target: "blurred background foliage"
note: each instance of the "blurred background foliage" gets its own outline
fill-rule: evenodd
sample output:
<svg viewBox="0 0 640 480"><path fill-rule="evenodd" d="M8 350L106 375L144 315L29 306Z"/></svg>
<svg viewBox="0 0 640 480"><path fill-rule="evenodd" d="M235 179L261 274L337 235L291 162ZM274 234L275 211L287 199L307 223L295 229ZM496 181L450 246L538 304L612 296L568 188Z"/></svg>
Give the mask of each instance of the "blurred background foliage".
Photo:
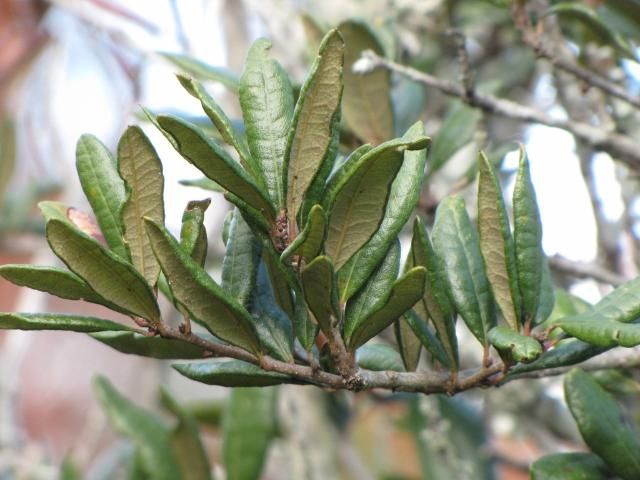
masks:
<svg viewBox="0 0 640 480"><path fill-rule="evenodd" d="M228 209L214 185L199 191L178 183L199 178L148 125L138 106L175 113L204 125L196 102L183 94L172 73L183 71L205 82L225 110L238 118L237 81L250 43L262 35L273 40L273 54L300 86L323 32L349 19L359 19L349 33L361 47L468 89L534 107L553 117L580 122L640 139L638 106L592 86L559 67L560 60L593 72L635 99L639 90L640 1L359 0L2 0L0 4L0 253L2 264L45 256L42 226L34 209L37 199L60 199L83 206L73 166L75 141L82 132L94 133L112 148L126 124L141 123L159 149L167 180L167 217L174 231L187 200L212 196L214 207L207 212L213 271L220 268L222 221ZM3 332L0 338L0 478L58 478L63 461L62 478L150 478L136 430L114 415L104 398L127 403L104 379L95 384L114 430L93 397L88 377L64 366L73 358L90 374L103 370L124 396L156 413L141 414L143 427L166 435L183 434L196 421L204 435L203 447L217 475L226 467L228 478L249 478L261 471L264 478L482 478L527 479L530 462L545 454L585 448L563 399L558 379L522 380L497 389L468 392L455 398L378 393L331 393L288 386L263 394L273 410L255 413L241 391L187 386L159 362L113 364L101 346L80 347L60 335ZM474 212L476 155L481 148L500 169L503 182L511 189L517 141L527 144L545 227L545 251L551 258L555 285L561 289L555 309L580 309L581 301L594 302L620 281L637 276L639 260L638 166L580 141L565 130L524 123L469 106L466 98L453 98L394 73L376 71L377 81L389 95L362 97L377 112L377 125L355 105L344 105L342 142L346 151L366 142L378 143L403 131L420 117L433 140L419 209L431 221L438 202L453 191L464 195ZM640 377L637 368L594 373L596 381L617 399L639 427ZM2 310L52 309L39 294L18 292L2 282L0 289ZM363 93L357 75L348 71L345 101ZM462 348L462 364L474 364L477 351ZM246 439L250 446L233 444L233 437ZM346 58L351 66L359 57L358 50ZM235 471L232 460L249 463ZM245 417L244 425L229 419ZM160 395L160 382L169 389Z"/></svg>

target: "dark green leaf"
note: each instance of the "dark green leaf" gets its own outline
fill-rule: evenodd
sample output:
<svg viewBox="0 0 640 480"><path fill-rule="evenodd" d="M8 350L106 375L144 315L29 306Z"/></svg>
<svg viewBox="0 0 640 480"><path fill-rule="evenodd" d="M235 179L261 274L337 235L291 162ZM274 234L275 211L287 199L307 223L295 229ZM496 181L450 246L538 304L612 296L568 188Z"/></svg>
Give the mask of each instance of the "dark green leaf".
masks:
<svg viewBox="0 0 640 480"><path fill-rule="evenodd" d="M41 313L43 314L23 313L0 313L0 329L37 330L63 330L84 333L88 333L106 331L129 331L132 329L126 325L103 319L91 317L63 314Z"/></svg>
<svg viewBox="0 0 640 480"><path fill-rule="evenodd" d="M608 349L597 347L573 338L569 338L561 341L552 349L546 351L534 362L527 364L520 364L514 367L509 374L516 376L521 373L558 367L574 365L600 354Z"/></svg>
<svg viewBox="0 0 640 480"><path fill-rule="evenodd" d="M250 153L245 138L240 135L235 129L231 121L227 116L222 109L208 93L202 85L190 78L178 75L178 79L185 89L193 96L199 100L206 114L216 127L224 141L235 149L239 156L241 163L246 170L252 173L253 178L263 187L264 181L259 168Z"/></svg>
<svg viewBox="0 0 640 480"><path fill-rule="evenodd" d="M530 474L530 480L602 480L610 477L610 473L605 463L598 456L591 453L573 452L547 455L534 462L531 467Z"/></svg>
<svg viewBox="0 0 640 480"><path fill-rule="evenodd" d="M195 187L210 191L217 193L224 193L226 190L214 181L206 177L202 177L202 178L190 180L180 180L179 182L181 185Z"/></svg>
<svg viewBox="0 0 640 480"><path fill-rule="evenodd" d="M304 228L295 239L282 253L280 258L283 261L294 255L299 255L308 262L314 259L320 252L326 237L327 223L327 218L325 213L320 205L315 205L309 212Z"/></svg>
<svg viewBox="0 0 640 480"><path fill-rule="evenodd" d="M240 212L236 209L230 227L228 241L222 269L222 289L241 304L247 306L256 285L256 275L260 261L261 245Z"/></svg>
<svg viewBox="0 0 640 480"><path fill-rule="evenodd" d="M293 336L291 320L276 302L265 262L260 262L257 274L256 286L251 299L251 311L258 336L270 355L283 361L293 363Z"/></svg>
<svg viewBox="0 0 640 480"><path fill-rule="evenodd" d="M405 151L403 163L391 186L383 218L378 229L361 249L339 270L338 275L342 302L346 302L366 281L380 262L403 227L407 222L417 203L420 193L427 155L427 149ZM421 122L417 122L406 132L403 138L407 140L417 139L424 134L424 126Z"/></svg>
<svg viewBox="0 0 640 480"><path fill-rule="evenodd" d="M118 147L118 171L125 183L127 196L121 211L121 220L124 228L123 235L131 256L132 263L138 271L146 280L149 285L155 285L160 272L160 268L154 256L144 229L143 217L148 217L159 223L164 223L164 181L161 162L153 146L140 127L130 126L121 137Z"/></svg>
<svg viewBox="0 0 640 480"><path fill-rule="evenodd" d="M640 325L632 325L620 322L603 319L604 318L593 317L589 320L578 317L568 317L568 318L557 321L557 325L561 328L568 334L592 345L605 348L614 346L633 347L640 344Z"/></svg>
<svg viewBox="0 0 640 480"><path fill-rule="evenodd" d="M277 416L277 387L268 388L237 388L232 390L223 421L223 445L222 454L227 480L252 480L260 478L262 469L266 459L269 446L276 434Z"/></svg>
<svg viewBox="0 0 640 480"><path fill-rule="evenodd" d="M396 135L400 135L408 129L421 117L425 107L426 101L426 97L424 85L413 80L397 75L399 76L393 78L393 88L391 94L395 122L395 129Z"/></svg>
<svg viewBox="0 0 640 480"><path fill-rule="evenodd" d="M275 212L272 204L254 181L225 150L210 140L196 127L176 117L166 116L159 116L157 120L162 129L170 135L176 143L176 150L188 161L197 167L208 177L215 181L231 193L241 198L267 218L271 219L275 218Z"/></svg>
<svg viewBox="0 0 640 480"><path fill-rule="evenodd" d="M394 322L404 313L412 307L422 296L424 292L426 276L426 270L422 267L416 267L410 270L394 283L388 295L380 301L376 303L373 313L366 318L353 332L351 336L346 338L349 349L354 350L365 343Z"/></svg>
<svg viewBox="0 0 640 480"><path fill-rule="evenodd" d="M204 266L206 259L208 247L208 241L207 232L204 223L205 213L211 202L210 198L200 201L189 201L183 213L180 237L180 245L182 249L196 261L199 265Z"/></svg>
<svg viewBox="0 0 640 480"><path fill-rule="evenodd" d="M413 310L409 310L403 315L403 319L416 337L431 355L441 364L451 369L451 360L441 342L432 332L425 320L424 320Z"/></svg>
<svg viewBox="0 0 640 480"><path fill-rule="evenodd" d="M347 303L345 312L344 333L345 338L351 337L355 331L376 308L378 303L383 301L389 294L394 283L397 279L399 271L400 261L400 244L398 238L387 251L386 255L360 291Z"/></svg>
<svg viewBox="0 0 640 480"><path fill-rule="evenodd" d="M286 206L290 232L296 232L297 215L307 190L318 173L323 163L331 153L331 142L339 126L333 121L335 117L340 115L340 103L342 91L342 76L344 49L344 43L338 31L334 29L327 34L321 44L315 61L302 88L295 110L285 156L284 170L287 181L287 197Z"/></svg>
<svg viewBox="0 0 640 480"><path fill-rule="evenodd" d="M200 359L205 357L207 352L203 348L184 341L144 335L135 332L119 331L102 331L90 334L93 338L114 349L123 353L160 359Z"/></svg>
<svg viewBox="0 0 640 480"><path fill-rule="evenodd" d="M160 320L160 313L154 293L141 275L136 271L134 267L103 247L95 240L82 233L66 222L52 218L47 224L47 239L54 253L75 273L85 280L90 287L100 296L126 310L156 325Z"/></svg>
<svg viewBox="0 0 640 480"><path fill-rule="evenodd" d="M115 159L109 150L95 137L91 135L82 135L76 144L76 167L83 190L95 214L105 239L112 250L122 258L128 258L128 252L123 236L123 227L120 215L120 211L125 201L126 196L124 182L118 174Z"/></svg>
<svg viewBox="0 0 640 480"><path fill-rule="evenodd" d="M193 318L207 327L213 334L222 339L256 354L260 353L260 345L250 315L243 306L221 289L209 275L187 253L183 251L173 237L162 227L155 224L151 221L145 219L147 228L152 247L166 277L174 297L189 313Z"/></svg>
<svg viewBox="0 0 640 480"><path fill-rule="evenodd" d="M258 366L238 360L232 360L228 361L221 361L202 363L173 364L173 368L186 377L202 383L227 387L259 387L286 383L290 383L294 380L282 374L263 370Z"/></svg>
<svg viewBox="0 0 640 480"><path fill-rule="evenodd" d="M541 343L533 338L519 333L506 326L498 326L491 329L488 333L487 337L489 342L497 349L502 352L505 352L512 357L516 362L529 363L537 359L543 352Z"/></svg>
<svg viewBox="0 0 640 480"><path fill-rule="evenodd" d="M169 442L178 462L181 472L180 480L212 480L211 467L201 439L196 419L173 398L165 388L161 388L162 403L166 407L178 418L178 422L171 432Z"/></svg>
<svg viewBox="0 0 640 480"><path fill-rule="evenodd" d="M418 337L415 334L404 317L398 319L394 325L394 331L402 362L406 371L416 371L418 366L422 350L422 343Z"/></svg>
<svg viewBox="0 0 640 480"><path fill-rule="evenodd" d="M430 177L443 167L456 152L472 141L473 136L477 129L477 124L482 117L482 113L477 109L472 108L460 102L456 102L448 112L438 132L435 136L432 148L431 149L427 177Z"/></svg>
<svg viewBox="0 0 640 480"><path fill-rule="evenodd" d="M130 402L118 392L114 388L104 377L98 377L94 383L96 394L111 423L116 430L130 439L138 449L143 469L151 478L161 480L174 480L181 477L177 461L171 449L169 438L170 429L155 416Z"/></svg>
<svg viewBox="0 0 640 480"><path fill-rule="evenodd" d="M369 344L361 346L356 352L356 361L360 367L366 369L374 371L390 371L403 372L404 370L402 359L396 350L391 346L383 344Z"/></svg>
<svg viewBox="0 0 640 480"><path fill-rule="evenodd" d="M486 156L481 152L479 158L478 199L478 227L481 250L489 282L495 299L507 324L515 331L520 330L520 311L521 297L518 285L518 274L516 270L515 250L501 188L499 181L493 166Z"/></svg>
<svg viewBox="0 0 640 480"><path fill-rule="evenodd" d="M427 271L427 285L421 302L416 305L415 309L423 319L430 318L433 323L439 340L446 353L448 361L439 360L444 364L457 371L459 362L458 357L458 347L455 327L456 313L448 297L446 285L446 276L440 267L440 261L437 257L426 231L420 219L416 218L414 225L410 256L412 266L423 266ZM439 358L435 351L430 350L435 357Z"/></svg>
<svg viewBox="0 0 640 480"><path fill-rule="evenodd" d="M106 300L92 290L84 280L71 272L53 267L43 267L39 266L7 264L0 266L0 276L17 285L48 293L69 300L83 300L92 303L103 305L111 309L128 315L127 311Z"/></svg>
<svg viewBox="0 0 640 480"><path fill-rule="evenodd" d="M437 210L432 236L435 250L441 260L449 296L453 304L473 334L483 345L487 345L486 334L496 324L495 307L480 251L478 233L473 227L467 214L463 200L459 197L450 197L441 202Z"/></svg>
<svg viewBox="0 0 640 480"><path fill-rule="evenodd" d="M362 51L369 49L380 55L384 55L383 47L368 25L360 21L350 20L339 25L338 29L344 39L345 44L344 67L344 89L343 114L345 122L350 129L363 141L375 144L379 144L394 137L393 113L390 96L391 84L390 72L385 69L377 69L364 75L353 71L353 65L360 57Z"/></svg>
<svg viewBox="0 0 640 480"><path fill-rule="evenodd" d="M542 227L535 192L531 179L528 160L523 147L520 148L520 160L513 195L514 237L516 264L518 275L518 282L522 300L522 319L524 325L535 320L540 298L544 253L542 249Z"/></svg>
<svg viewBox="0 0 640 480"><path fill-rule="evenodd" d="M640 478L640 441L637 434L625 420L621 409L611 396L604 391L589 375L578 369L573 369L565 376L564 387L566 400L570 410L575 419L583 438L592 451L602 458L615 474L626 480L634 480Z"/></svg>
<svg viewBox="0 0 640 480"><path fill-rule="evenodd" d="M336 271L340 269L372 236L378 229L384 217L391 185L403 162L405 150L424 150L431 140L423 136L417 136L409 139L396 139L385 143L367 152L354 163L348 162L332 179L327 189L325 210L329 212L329 227L324 251L333 259Z"/></svg>
<svg viewBox="0 0 640 480"><path fill-rule="evenodd" d="M320 328L324 332L330 337L333 337L332 328L337 322L339 318L339 313L338 300L333 267L331 260L325 256L317 257L302 270L301 277L305 299L307 304Z"/></svg>
<svg viewBox="0 0 640 480"><path fill-rule="evenodd" d="M543 259L541 284L540 291L540 298L534 324L538 325L546 321L550 316L553 310L556 301L551 272L547 258L544 255Z"/></svg>
<svg viewBox="0 0 640 480"><path fill-rule="evenodd" d="M210 81L220 83L232 91L238 91L240 82L236 74L222 67L213 66L197 60L190 56L165 52L160 52L161 55L175 65L182 71L201 81Z"/></svg>
<svg viewBox="0 0 640 480"><path fill-rule="evenodd" d="M240 80L240 100L249 148L254 159L260 168L265 179L269 195L278 213L285 208L286 190L286 179L283 166L287 144L287 138L294 110L292 89L288 76L279 63L270 57L268 52L272 45L267 39L259 39L252 45L247 58L244 71Z"/></svg>

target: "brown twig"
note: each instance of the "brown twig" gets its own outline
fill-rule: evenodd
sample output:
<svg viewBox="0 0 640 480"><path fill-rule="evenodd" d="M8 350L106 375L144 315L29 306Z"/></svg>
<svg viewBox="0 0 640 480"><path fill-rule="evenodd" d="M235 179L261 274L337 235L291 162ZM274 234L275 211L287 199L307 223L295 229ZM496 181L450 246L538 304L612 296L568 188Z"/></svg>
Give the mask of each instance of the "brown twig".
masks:
<svg viewBox="0 0 640 480"><path fill-rule="evenodd" d="M524 122L536 123L565 130L594 148L607 152L635 170L640 170L640 145L627 136L584 123L571 120L553 117L539 110L510 100L476 92L471 97L467 96L465 89L456 83L439 78L381 57L371 50L363 51L362 56L366 63L366 69L363 64L358 65L362 73L378 68L385 68L405 76L415 81L436 89L447 95L459 98L472 107L478 108L486 112Z"/></svg>
<svg viewBox="0 0 640 480"><path fill-rule="evenodd" d="M627 280L622 276L593 263L575 262L558 255L555 255L549 258L549 264L551 268L559 272L567 274L574 277L583 279L590 278L598 281L602 283L606 283L616 287L623 283Z"/></svg>

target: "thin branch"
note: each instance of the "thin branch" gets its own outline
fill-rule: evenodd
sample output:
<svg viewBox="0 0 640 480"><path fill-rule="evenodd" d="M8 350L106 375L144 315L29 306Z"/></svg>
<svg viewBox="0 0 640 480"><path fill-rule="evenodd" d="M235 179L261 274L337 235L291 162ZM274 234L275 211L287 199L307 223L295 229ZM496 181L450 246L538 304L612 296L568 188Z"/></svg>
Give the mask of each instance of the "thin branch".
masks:
<svg viewBox="0 0 640 480"><path fill-rule="evenodd" d="M555 255L549 258L549 264L551 268L559 272L567 274L574 277L583 279L590 278L603 283L609 284L615 287L619 286L627 280L624 277L618 274L604 268L594 263L575 262L558 255Z"/></svg>
<svg viewBox="0 0 640 480"><path fill-rule="evenodd" d="M378 68L385 68L403 75L415 81L439 90L447 95L459 98L469 105L489 113L498 115L524 122L536 123L565 130L581 140L595 148L609 153L635 170L640 170L640 145L627 136L618 133L605 131L601 128L568 119L554 118L539 110L510 100L476 92L470 97L466 94L465 89L457 84L397 63L379 56L372 51L368 50L362 53L362 63L357 63L360 74Z"/></svg>
<svg viewBox="0 0 640 480"><path fill-rule="evenodd" d="M552 49L545 45L541 37L533 32L525 32L523 35L524 42L530 46L538 57L548 60L553 66L570 74L582 81L587 85L598 88L612 96L622 100L632 105L637 108L640 108L640 98L631 95L621 86L601 76L594 72L579 65L573 61L555 54Z"/></svg>

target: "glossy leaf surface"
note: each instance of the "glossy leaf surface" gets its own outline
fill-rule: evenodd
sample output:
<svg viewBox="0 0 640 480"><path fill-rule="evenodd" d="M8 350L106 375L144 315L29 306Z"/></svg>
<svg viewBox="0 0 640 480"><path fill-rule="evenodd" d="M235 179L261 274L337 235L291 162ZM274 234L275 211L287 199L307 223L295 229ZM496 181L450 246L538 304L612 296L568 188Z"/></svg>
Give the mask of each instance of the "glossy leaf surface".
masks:
<svg viewBox="0 0 640 480"><path fill-rule="evenodd" d="M203 363L174 364L173 368L186 377L196 381L210 385L215 385L227 387L259 387L289 383L293 380L282 374L263 370L258 366L238 360L227 360Z"/></svg>
<svg viewBox="0 0 640 480"><path fill-rule="evenodd" d="M547 455L536 461L531 465L530 476L531 480L601 480L609 477L610 473L606 465L600 457L591 453L573 452Z"/></svg>
<svg viewBox="0 0 640 480"><path fill-rule="evenodd" d="M502 352L507 352L516 362L529 363L537 359L543 352L541 343L531 337L523 335L506 326L497 326L490 330L487 337L489 342L497 349Z"/></svg>
<svg viewBox="0 0 640 480"><path fill-rule="evenodd" d="M92 317L65 314L43 313L0 313L0 329L37 330L63 330L84 333L88 333L106 331L129 331L132 329L126 325L108 320Z"/></svg>
<svg viewBox="0 0 640 480"><path fill-rule="evenodd" d="M301 273L305 299L308 306L322 331L331 336L332 326L339 318L338 314L339 310L335 278L332 262L327 256L319 256L309 263Z"/></svg>
<svg viewBox="0 0 640 480"><path fill-rule="evenodd" d="M206 350L200 347L184 341L164 338L157 336L152 336L142 335L136 332L118 331L101 331L96 333L92 333L90 336L104 344L109 346L120 352L135 355L160 359L200 359L206 357Z"/></svg>
<svg viewBox="0 0 640 480"><path fill-rule="evenodd" d="M402 359L396 350L389 345L381 344L370 344L361 346L356 352L356 361L361 368L374 371L390 371L403 372L404 368Z"/></svg>

